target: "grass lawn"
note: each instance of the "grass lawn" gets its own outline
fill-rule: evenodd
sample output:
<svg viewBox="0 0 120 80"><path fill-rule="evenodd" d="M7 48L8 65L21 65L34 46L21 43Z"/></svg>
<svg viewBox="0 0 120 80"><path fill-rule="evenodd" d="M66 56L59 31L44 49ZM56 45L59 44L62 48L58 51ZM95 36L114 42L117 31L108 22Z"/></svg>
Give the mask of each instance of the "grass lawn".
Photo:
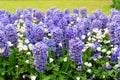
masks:
<svg viewBox="0 0 120 80"><path fill-rule="evenodd" d="M70 8L71 11L72 9L75 8L87 7L88 11L88 13L89 13L97 9L99 9L103 10L103 11L105 14L109 14L110 9L111 9L110 5L112 4L111 0L58 0L60 1L56 0L0 0L0 9L5 9L11 12L15 12L16 10L16 8L24 8L24 9L29 7L34 8L38 8L43 11L45 12L47 9L53 6L57 6L56 7L63 10L65 8Z"/></svg>

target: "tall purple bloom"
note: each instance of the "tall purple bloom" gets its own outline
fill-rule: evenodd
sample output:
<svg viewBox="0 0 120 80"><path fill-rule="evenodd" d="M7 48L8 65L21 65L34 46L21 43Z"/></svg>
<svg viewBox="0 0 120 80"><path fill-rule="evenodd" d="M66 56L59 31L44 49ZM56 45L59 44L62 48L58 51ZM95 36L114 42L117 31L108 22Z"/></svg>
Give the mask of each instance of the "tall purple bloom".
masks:
<svg viewBox="0 0 120 80"><path fill-rule="evenodd" d="M56 42L54 40L50 39L48 40L45 41L45 42L48 47L48 49L49 47L51 51L56 51Z"/></svg>
<svg viewBox="0 0 120 80"><path fill-rule="evenodd" d="M67 14L69 15L70 14L70 10L67 8L64 9L64 14L68 15Z"/></svg>
<svg viewBox="0 0 120 80"><path fill-rule="evenodd" d="M36 66L36 70L40 72L44 71L46 69L46 65L48 57L47 49L48 49L46 44L42 42L39 42L35 44L32 50L34 57L34 62Z"/></svg>
<svg viewBox="0 0 120 80"><path fill-rule="evenodd" d="M61 30L58 26L56 29L53 29L52 34L52 38L56 43L56 55L59 56L61 55L63 46L64 45L63 40L63 33L62 28ZM60 46L60 44L61 44L61 45Z"/></svg>
<svg viewBox="0 0 120 80"><path fill-rule="evenodd" d="M102 22L102 21L98 19L94 19L96 20L93 20L92 24L92 28L95 28L102 29L102 25L103 27Z"/></svg>
<svg viewBox="0 0 120 80"><path fill-rule="evenodd" d="M115 44L119 46L120 46L120 26L118 27L116 27L114 32L115 34L115 38L116 36L115 40Z"/></svg>
<svg viewBox="0 0 120 80"><path fill-rule="evenodd" d="M44 17L45 19L44 14L43 12L38 10L39 9L34 9L33 12L33 16L37 18L38 22L41 22L39 21L44 22Z"/></svg>
<svg viewBox="0 0 120 80"><path fill-rule="evenodd" d="M17 35L16 26L12 24L7 24L9 25L5 26L5 33L7 40L11 42L14 46L16 46L18 37Z"/></svg>
<svg viewBox="0 0 120 80"><path fill-rule="evenodd" d="M54 28L52 32L51 31L52 35L52 39L58 44L63 42L63 33L62 28L61 30L58 26L55 30Z"/></svg>
<svg viewBox="0 0 120 80"><path fill-rule="evenodd" d="M9 47L7 43L7 41L5 37L5 33L4 32L0 30L0 56L4 56L8 57L10 55L10 51Z"/></svg>
<svg viewBox="0 0 120 80"><path fill-rule="evenodd" d="M116 28L120 25L119 24L115 22L110 22L112 23L108 23L108 28L110 37L111 43L115 45L116 43L115 44L116 40L115 42L116 38L115 33L114 33Z"/></svg>
<svg viewBox="0 0 120 80"><path fill-rule="evenodd" d="M80 10L80 14L82 18L86 18L87 16L87 9L85 8L81 8Z"/></svg>
<svg viewBox="0 0 120 80"><path fill-rule="evenodd" d="M69 40L77 37L78 36L78 32L77 27L67 27L65 31L65 36L67 40Z"/></svg>
<svg viewBox="0 0 120 80"><path fill-rule="evenodd" d="M82 18L82 25L84 28L85 34L86 36L88 32L91 32L92 28L92 24L90 20L88 18L84 18L83 20Z"/></svg>
<svg viewBox="0 0 120 80"><path fill-rule="evenodd" d="M73 14L74 13L79 15L79 9L78 8L74 8L73 10Z"/></svg>
<svg viewBox="0 0 120 80"><path fill-rule="evenodd" d="M78 67L82 65L83 61L82 63L82 50L84 46L84 44L80 39L76 38L77 39L71 39L69 42L69 53L70 57L72 60L73 61L78 63Z"/></svg>

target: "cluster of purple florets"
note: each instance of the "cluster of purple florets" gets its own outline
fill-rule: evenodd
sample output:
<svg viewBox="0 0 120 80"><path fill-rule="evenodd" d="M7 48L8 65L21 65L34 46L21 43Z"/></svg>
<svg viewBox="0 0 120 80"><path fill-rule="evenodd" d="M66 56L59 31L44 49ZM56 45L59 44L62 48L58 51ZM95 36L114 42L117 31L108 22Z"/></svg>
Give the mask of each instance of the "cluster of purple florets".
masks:
<svg viewBox="0 0 120 80"><path fill-rule="evenodd" d="M45 65L47 62L48 55L47 54L48 49L53 52L55 52L57 57L61 56L63 48L67 48L68 49L71 60L78 63L78 68L76 69L80 70L83 62L82 59L82 50L84 47L85 40L89 32L92 32L93 29L97 28L104 31L104 29L108 28L110 37L111 44L118 47L120 44L120 12L114 9L112 10L111 11L110 17L107 17L101 10L97 10L92 13L89 15L87 15L87 9L85 8L80 8L82 9L75 8L73 9L73 13L70 13L70 10L67 8L63 11L60 10L54 7L52 8L51 8L46 11L46 15L41 11L38 9L34 9L28 8L25 10L24 10L20 8L17 9L16 13L12 13L12 14L4 10L0 10L0 56L9 56L10 54L9 46L8 45L8 41L15 46L17 45L18 36L17 33L19 30L17 32L16 28L16 21L20 22L22 20L23 22L19 24L23 24L25 28L25 33L23 33L27 40L28 39L30 43L34 45L33 49L32 50L34 57L37 71L44 71L46 67L45 66ZM112 61L116 61L118 56L119 50L119 48L118 49L112 56L111 59ZM94 46L93 47L94 52L98 52L96 51L98 47L102 47L100 46L102 45L96 42L93 42ZM92 58L95 59L101 55L101 53L97 53L99 54L95 54Z"/></svg>

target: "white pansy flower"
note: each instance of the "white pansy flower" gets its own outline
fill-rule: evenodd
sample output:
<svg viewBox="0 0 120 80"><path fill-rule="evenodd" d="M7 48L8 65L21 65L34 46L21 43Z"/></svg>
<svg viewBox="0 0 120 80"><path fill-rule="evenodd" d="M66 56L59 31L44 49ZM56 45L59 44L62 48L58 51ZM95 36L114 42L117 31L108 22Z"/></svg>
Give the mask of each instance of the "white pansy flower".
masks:
<svg viewBox="0 0 120 80"><path fill-rule="evenodd" d="M29 60L24 61L28 64L29 64Z"/></svg>
<svg viewBox="0 0 120 80"><path fill-rule="evenodd" d="M88 67L92 67L92 64L90 63L88 63Z"/></svg>
<svg viewBox="0 0 120 80"><path fill-rule="evenodd" d="M88 37L88 41L91 41L91 37Z"/></svg>
<svg viewBox="0 0 120 80"><path fill-rule="evenodd" d="M33 45L32 44L28 44L29 49L32 50Z"/></svg>
<svg viewBox="0 0 120 80"><path fill-rule="evenodd" d="M112 68L117 69L118 69L119 65L117 64Z"/></svg>
<svg viewBox="0 0 120 80"><path fill-rule="evenodd" d="M109 51L106 51L108 52L105 54L109 55L113 52Z"/></svg>
<svg viewBox="0 0 120 80"><path fill-rule="evenodd" d="M91 34L91 32L89 32L88 31L87 36L90 36Z"/></svg>
<svg viewBox="0 0 120 80"><path fill-rule="evenodd" d="M52 36L51 32L50 34L49 32L48 36Z"/></svg>
<svg viewBox="0 0 120 80"><path fill-rule="evenodd" d="M36 76L31 76L31 78L30 76L31 80L36 80Z"/></svg>
<svg viewBox="0 0 120 80"><path fill-rule="evenodd" d="M16 65L16 68L18 68L18 65Z"/></svg>
<svg viewBox="0 0 120 80"><path fill-rule="evenodd" d="M91 73L91 69L88 69L87 72L90 73Z"/></svg>
<svg viewBox="0 0 120 80"><path fill-rule="evenodd" d="M100 50L104 53L108 50L105 49Z"/></svg>
<svg viewBox="0 0 120 80"><path fill-rule="evenodd" d="M67 57L65 57L63 61L66 62L67 61Z"/></svg>
<svg viewBox="0 0 120 80"><path fill-rule="evenodd" d="M30 55L31 55L31 52L28 52L25 54Z"/></svg>
<svg viewBox="0 0 120 80"><path fill-rule="evenodd" d="M76 77L76 80L80 80L80 77Z"/></svg>
<svg viewBox="0 0 120 80"><path fill-rule="evenodd" d="M87 67L88 63L89 62L84 62L84 66L85 64Z"/></svg>
<svg viewBox="0 0 120 80"><path fill-rule="evenodd" d="M24 78L25 78L25 75L21 76Z"/></svg>
<svg viewBox="0 0 120 80"><path fill-rule="evenodd" d="M50 63L54 61L54 59L53 58L49 58L49 61Z"/></svg>
<svg viewBox="0 0 120 80"><path fill-rule="evenodd" d="M97 51L101 51L101 47L97 47Z"/></svg>
<svg viewBox="0 0 120 80"><path fill-rule="evenodd" d="M98 28L93 28L93 32L98 33L99 29L98 31Z"/></svg>
<svg viewBox="0 0 120 80"><path fill-rule="evenodd" d="M25 45L22 47L24 48L22 49L27 51L28 49L27 45Z"/></svg>
<svg viewBox="0 0 120 80"><path fill-rule="evenodd" d="M103 78L105 78L105 75L103 75Z"/></svg>

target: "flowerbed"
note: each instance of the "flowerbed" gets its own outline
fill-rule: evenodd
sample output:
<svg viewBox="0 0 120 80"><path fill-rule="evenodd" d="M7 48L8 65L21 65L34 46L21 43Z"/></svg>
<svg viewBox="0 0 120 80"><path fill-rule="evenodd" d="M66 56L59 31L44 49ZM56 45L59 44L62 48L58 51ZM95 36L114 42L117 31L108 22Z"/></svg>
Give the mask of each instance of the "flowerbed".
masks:
<svg viewBox="0 0 120 80"><path fill-rule="evenodd" d="M4 10L0 10L0 80L37 80L120 80L119 68L120 66L120 47L119 49L120 41L120 11L112 9L109 16L107 16L100 10L95 11L89 15L87 15L87 8L81 8L80 10L76 8L73 9L73 13L70 13L69 9L66 8L63 12L60 10L53 7L47 10L45 15L41 10L28 8L25 10L18 8L15 13L10 13Z"/></svg>

